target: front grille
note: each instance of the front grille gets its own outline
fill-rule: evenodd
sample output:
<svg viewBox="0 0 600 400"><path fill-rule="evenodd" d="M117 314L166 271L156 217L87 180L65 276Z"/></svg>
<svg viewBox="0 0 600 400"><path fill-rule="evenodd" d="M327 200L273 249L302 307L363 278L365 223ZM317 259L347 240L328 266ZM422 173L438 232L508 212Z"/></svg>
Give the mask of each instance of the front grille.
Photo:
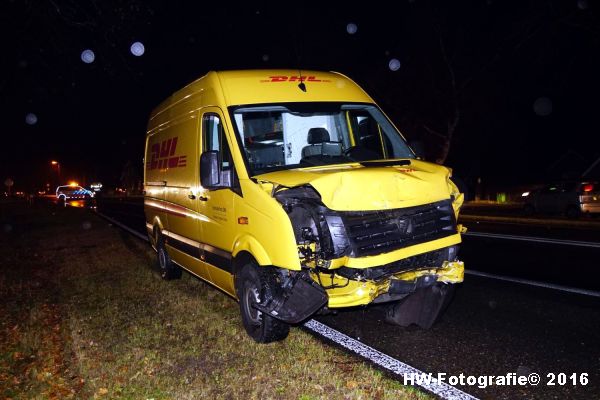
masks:
<svg viewBox="0 0 600 400"><path fill-rule="evenodd" d="M399 209L364 212L339 212L345 228L352 256L357 257L374 255L392 251L397 249L438 239L457 233L454 213L450 199L425 205Z"/></svg>

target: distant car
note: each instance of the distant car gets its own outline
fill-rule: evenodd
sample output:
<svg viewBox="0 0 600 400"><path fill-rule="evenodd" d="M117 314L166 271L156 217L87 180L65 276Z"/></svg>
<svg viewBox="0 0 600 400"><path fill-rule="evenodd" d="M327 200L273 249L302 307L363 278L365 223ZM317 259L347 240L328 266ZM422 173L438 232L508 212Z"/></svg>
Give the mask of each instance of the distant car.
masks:
<svg viewBox="0 0 600 400"><path fill-rule="evenodd" d="M528 193L523 194L525 200L524 209L527 214L539 213L558 214L563 214L570 218L575 218L583 214L600 214L600 185L598 182L586 181L569 181L549 184Z"/></svg>
<svg viewBox="0 0 600 400"><path fill-rule="evenodd" d="M63 201L71 199L88 199L94 197L94 192L86 189L80 186L64 185L66 186L61 186L57 187L56 192L56 196L58 199Z"/></svg>

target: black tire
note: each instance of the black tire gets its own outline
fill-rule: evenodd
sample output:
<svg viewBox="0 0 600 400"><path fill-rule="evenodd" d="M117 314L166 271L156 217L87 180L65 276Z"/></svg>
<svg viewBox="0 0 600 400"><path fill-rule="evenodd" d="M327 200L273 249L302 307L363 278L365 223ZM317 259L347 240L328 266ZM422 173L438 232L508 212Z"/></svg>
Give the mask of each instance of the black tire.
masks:
<svg viewBox="0 0 600 400"><path fill-rule="evenodd" d="M158 251L158 241L160 237L160 232L158 226L155 226L152 231L152 233L148 233L148 236L149 242L152 248L156 251Z"/></svg>
<svg viewBox="0 0 600 400"><path fill-rule="evenodd" d="M168 280L177 279L181 278L182 272L181 268L174 263L171 259L166 249L165 245L164 238L159 237L157 241L157 254L159 270L161 276L164 280Z"/></svg>
<svg viewBox="0 0 600 400"><path fill-rule="evenodd" d="M236 287L238 295L241 315L243 326L250 337L259 343L268 343L283 340L289 335L289 325L257 310L252 305L253 302L265 302L274 296L278 288L273 268L267 267L259 267L253 262L249 262L243 266L236 278Z"/></svg>

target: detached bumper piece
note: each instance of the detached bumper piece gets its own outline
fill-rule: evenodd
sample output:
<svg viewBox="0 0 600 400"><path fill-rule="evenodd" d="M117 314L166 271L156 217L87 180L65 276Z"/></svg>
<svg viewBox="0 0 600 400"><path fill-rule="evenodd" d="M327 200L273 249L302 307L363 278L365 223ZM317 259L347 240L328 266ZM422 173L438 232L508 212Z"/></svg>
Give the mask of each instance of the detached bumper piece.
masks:
<svg viewBox="0 0 600 400"><path fill-rule="evenodd" d="M405 327L414 324L428 330L436 321L447 306L452 297L454 290L454 284L436 283L436 284L420 288L396 304L391 304L387 310L386 317L387 322Z"/></svg>
<svg viewBox="0 0 600 400"><path fill-rule="evenodd" d="M328 296L323 288L311 279L310 275L307 272L303 271L295 274L279 293L268 302L264 304L254 303L252 306L258 310L275 318L290 324L296 324L308 318L326 305L328 301Z"/></svg>

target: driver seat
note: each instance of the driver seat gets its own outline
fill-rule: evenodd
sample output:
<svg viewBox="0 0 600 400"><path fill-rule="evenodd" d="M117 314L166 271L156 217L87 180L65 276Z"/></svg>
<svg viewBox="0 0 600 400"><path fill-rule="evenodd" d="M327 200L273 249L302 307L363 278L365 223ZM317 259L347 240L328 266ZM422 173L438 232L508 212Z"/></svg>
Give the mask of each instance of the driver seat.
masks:
<svg viewBox="0 0 600 400"><path fill-rule="evenodd" d="M302 158L313 156L318 156L322 155L335 156L341 155L342 151L341 143L337 142L331 142L329 133L327 129L320 127L309 128L307 138L308 146L305 146L302 150Z"/></svg>

